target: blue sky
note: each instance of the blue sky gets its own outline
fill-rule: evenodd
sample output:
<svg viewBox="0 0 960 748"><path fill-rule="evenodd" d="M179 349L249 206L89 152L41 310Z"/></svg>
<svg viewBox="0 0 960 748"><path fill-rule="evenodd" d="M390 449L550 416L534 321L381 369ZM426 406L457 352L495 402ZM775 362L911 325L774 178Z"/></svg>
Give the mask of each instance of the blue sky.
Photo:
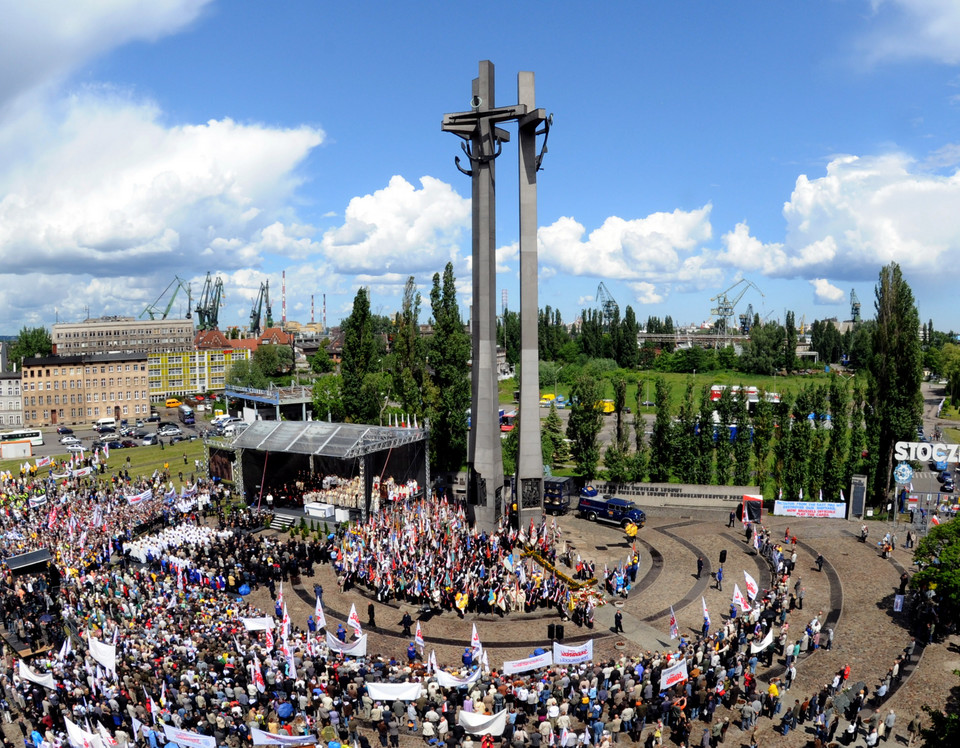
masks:
<svg viewBox="0 0 960 748"><path fill-rule="evenodd" d="M953 311L953 263L960 255L960 4L946 0L839 0L799 3L490 3L482 16L454 3L345 3L202 0L0 1L0 274L2 330L108 314L138 315L178 274L198 287L207 271L220 274L227 289L220 325L245 323L260 281L270 279L275 317L280 318L280 274L287 270L287 318L308 322L313 293L319 322L324 292L331 325L347 312L359 285L370 286L375 311L395 311L406 277L414 274L426 298L433 273L454 261L464 306L469 303L470 185L454 166L460 140L439 130L443 113L466 109L479 59L496 63L497 104L515 103L517 71L535 71L538 104L555 115L539 187L540 299L572 321L604 282L622 307L631 304L640 319L671 314L680 324L709 322L712 297L745 277L757 285L740 300L764 315L849 318L849 291L855 288L869 316L879 268L899 261L917 296L921 316L943 329L960 329ZM498 159L498 282L517 309L516 138Z"/></svg>

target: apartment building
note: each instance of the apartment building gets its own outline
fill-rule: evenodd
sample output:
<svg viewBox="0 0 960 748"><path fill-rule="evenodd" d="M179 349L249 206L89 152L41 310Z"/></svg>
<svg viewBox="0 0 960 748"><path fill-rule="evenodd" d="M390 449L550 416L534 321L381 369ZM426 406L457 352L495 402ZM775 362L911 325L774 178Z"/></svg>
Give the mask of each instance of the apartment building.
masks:
<svg viewBox="0 0 960 748"><path fill-rule="evenodd" d="M142 320L130 317L112 316L90 319L77 323L58 323L52 326L51 334L53 353L60 356L116 353L188 351L192 349L195 331L192 319L176 319Z"/></svg>
<svg viewBox="0 0 960 748"><path fill-rule="evenodd" d="M23 416L21 394L21 371L8 372L0 370L0 430L6 430L11 426L23 426Z"/></svg>
<svg viewBox="0 0 960 748"><path fill-rule="evenodd" d="M95 422L98 418L111 417L119 419L148 415L150 411L149 385L146 353L113 353L87 356L51 356L24 359L21 374L21 386L23 425L42 426L66 423L71 425Z"/></svg>

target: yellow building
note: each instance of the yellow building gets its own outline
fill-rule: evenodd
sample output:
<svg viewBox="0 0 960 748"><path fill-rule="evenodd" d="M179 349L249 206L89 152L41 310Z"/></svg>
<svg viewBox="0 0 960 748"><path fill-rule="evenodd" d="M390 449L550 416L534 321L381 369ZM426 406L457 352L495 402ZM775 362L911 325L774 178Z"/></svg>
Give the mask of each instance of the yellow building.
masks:
<svg viewBox="0 0 960 748"><path fill-rule="evenodd" d="M227 373L234 361L249 361L251 352L245 348L230 348L187 351L176 353L147 353L147 369L150 375L150 402L160 402L170 397L183 397L212 391L222 392L226 383Z"/></svg>
<svg viewBox="0 0 960 748"><path fill-rule="evenodd" d="M234 360L250 360L251 350L244 348L207 349L178 352L148 353L149 388L150 400L154 402L164 401L169 397L181 397L213 391L222 391L225 386L226 375Z"/></svg>

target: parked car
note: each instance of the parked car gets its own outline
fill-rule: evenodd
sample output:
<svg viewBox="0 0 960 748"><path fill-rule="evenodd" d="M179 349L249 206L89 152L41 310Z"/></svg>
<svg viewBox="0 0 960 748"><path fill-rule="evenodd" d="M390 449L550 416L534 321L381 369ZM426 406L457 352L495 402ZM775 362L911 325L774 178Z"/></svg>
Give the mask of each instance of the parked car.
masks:
<svg viewBox="0 0 960 748"><path fill-rule="evenodd" d="M67 435L60 439L60 443L64 445L73 444L79 444L80 440L74 436Z"/></svg>
<svg viewBox="0 0 960 748"><path fill-rule="evenodd" d="M126 439L121 442L121 448L132 448L138 446L138 444L130 439Z"/></svg>
<svg viewBox="0 0 960 748"><path fill-rule="evenodd" d="M129 435L133 438L138 439L143 439L150 433L142 429L136 429Z"/></svg>
<svg viewBox="0 0 960 748"><path fill-rule="evenodd" d="M169 443L174 444L183 441L188 441L188 437L181 435L173 435Z"/></svg>
<svg viewBox="0 0 960 748"><path fill-rule="evenodd" d="M123 449L123 443L118 440L109 440L103 444L109 449Z"/></svg>
<svg viewBox="0 0 960 748"><path fill-rule="evenodd" d="M625 527L632 522L642 528L645 523L645 514L638 505L630 501L608 495L599 496L595 489L588 486L581 491L577 509L579 516L594 521L610 522Z"/></svg>
<svg viewBox="0 0 960 748"><path fill-rule="evenodd" d="M111 426L100 426L95 429L100 435L116 433L117 429Z"/></svg>
<svg viewBox="0 0 960 748"><path fill-rule="evenodd" d="M147 422L158 422L161 420L159 414L153 411L147 419L146 418Z"/></svg>
<svg viewBox="0 0 960 748"><path fill-rule="evenodd" d="M84 450L83 446L79 443L71 444L66 445L67 452L74 453L82 453Z"/></svg>
<svg viewBox="0 0 960 748"><path fill-rule="evenodd" d="M72 428L65 426L57 426L56 432L61 435L67 435L75 433Z"/></svg>
<svg viewBox="0 0 960 748"><path fill-rule="evenodd" d="M952 479L946 481L942 484L940 488L941 492L948 493L953 493L955 490L955 485Z"/></svg>
<svg viewBox="0 0 960 748"><path fill-rule="evenodd" d="M183 434L180 428L171 424L167 424L169 425L164 425L157 429L157 434L160 436L178 436Z"/></svg>
<svg viewBox="0 0 960 748"><path fill-rule="evenodd" d="M149 446L158 444L159 437L154 434L147 434L142 441L142 446Z"/></svg>

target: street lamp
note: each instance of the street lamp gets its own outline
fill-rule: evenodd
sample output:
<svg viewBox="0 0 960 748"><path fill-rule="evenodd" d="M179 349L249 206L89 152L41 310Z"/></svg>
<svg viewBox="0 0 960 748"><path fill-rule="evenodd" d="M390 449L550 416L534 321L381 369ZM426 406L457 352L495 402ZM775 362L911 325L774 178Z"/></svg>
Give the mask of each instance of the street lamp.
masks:
<svg viewBox="0 0 960 748"><path fill-rule="evenodd" d="M564 367L562 365L555 370L555 381L554 396L554 400L556 400L558 393L558 379L559 373Z"/></svg>

